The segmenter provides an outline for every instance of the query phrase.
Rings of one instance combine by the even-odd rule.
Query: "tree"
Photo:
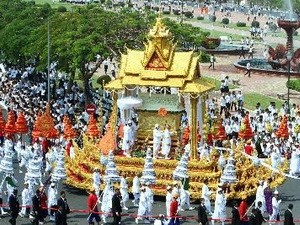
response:
[[[48,3],[40,7],[36,7],[34,4],[30,3],[23,2],[18,0],[13,0],[11,1],[0,1],[0,40],[4,40],[0,42],[0,49],[2,50],[4,59],[3,59],[6,63],[13,64],[19,64],[17,65],[23,68],[28,61],[32,60],[30,55],[26,51],[26,46],[31,43],[29,37],[34,30],[41,26],[45,21],[47,15],[51,9]]]
[[[156,15],[149,13],[143,14],[132,10],[128,8],[123,9],[119,12],[106,11],[99,6],[93,5],[74,7],[72,12],[65,12],[51,9],[49,3],[41,6],[30,3],[25,3],[18,0],[12,0],[7,3],[0,2],[0,24],[0,39],[5,41],[0,42],[0,49],[2,50],[7,62],[19,63],[25,64],[33,60],[40,71],[47,68],[48,47],[47,44],[48,26],[49,27],[51,39],[50,49],[51,61],[57,63],[57,69],[65,72],[69,74],[72,82],[75,77],[75,73],[78,72],[83,81],[84,91],[87,103],[91,102],[90,93],[89,81],[104,59],[111,55],[118,57],[123,50],[125,46],[135,49],[142,49],[145,38],[149,28],[153,25]],[[187,24],[180,25],[173,21],[169,20],[165,20],[166,24],[174,35],[179,44],[179,47],[185,46],[189,47],[201,42],[202,38],[209,34],[203,33],[200,29]],[[10,14],[16,14],[15,18]]]

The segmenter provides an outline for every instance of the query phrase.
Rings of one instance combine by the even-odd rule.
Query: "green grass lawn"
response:
[[[259,102],[261,104],[261,108],[263,109],[267,108],[270,104],[270,102],[275,102],[277,110],[278,109],[279,109],[283,103],[283,101],[278,99],[261,94],[257,93],[247,93],[249,94],[244,94],[244,107],[250,110],[254,110],[256,105]]]
[[[214,78],[210,77],[203,76],[203,78],[211,83],[213,83],[215,86],[215,90],[220,90],[221,85],[221,81]],[[229,84],[229,89],[234,89],[238,87],[235,85]]]

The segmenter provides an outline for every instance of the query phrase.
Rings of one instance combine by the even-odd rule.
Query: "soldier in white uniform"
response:
[[[138,206],[140,195],[140,175],[136,175],[133,180],[132,191],[134,197],[133,204],[134,202],[134,206],[138,207],[139,205]]]
[[[22,217],[29,216],[31,203],[31,198],[34,196],[31,196],[31,193],[29,189],[29,185],[26,181],[24,184],[24,188],[21,195],[22,197],[22,205],[21,212],[18,214]]]
[[[162,137],[162,133],[159,128],[159,125],[157,124],[155,124],[155,128],[153,130],[153,158],[157,158],[159,149],[160,149]]]
[[[128,210],[128,208],[126,206],[127,201],[129,200],[128,187],[127,183],[126,178],[125,179],[122,175],[120,183],[120,191],[122,198],[122,202],[123,208],[124,210]]]

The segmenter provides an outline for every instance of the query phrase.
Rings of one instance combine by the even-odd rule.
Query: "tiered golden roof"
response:
[[[120,69],[118,78],[105,86],[106,89],[111,90],[120,90],[127,86],[147,86],[170,87],[179,88],[179,91],[185,93],[204,93],[213,89],[214,85],[201,78],[199,65],[198,56],[194,55],[193,51],[183,52],[175,52],[176,45],[173,41],[172,35],[162,22],[162,18],[158,17],[155,24],[148,34],[148,39],[144,51],[127,49],[127,53],[122,55]]]

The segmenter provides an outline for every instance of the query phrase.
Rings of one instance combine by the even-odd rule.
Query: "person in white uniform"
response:
[[[172,201],[173,198],[172,193],[172,187],[170,186],[167,187],[166,200],[166,214],[168,219],[170,216],[170,205]]]
[[[124,210],[128,210],[128,208],[126,206],[127,201],[129,200],[128,187],[126,177],[125,179],[122,175],[120,182],[120,191],[122,198],[122,205]]]
[[[138,207],[139,206],[140,190],[140,174],[139,174],[135,176],[133,180],[132,191],[134,198],[133,202],[135,207]]]
[[[24,184],[24,188],[21,195],[22,197],[22,205],[21,212],[18,214],[22,217],[28,216],[30,212],[31,200],[32,197],[29,189],[29,185],[26,181]]]
[[[101,206],[101,210],[104,214],[103,213],[101,217],[104,224],[105,222],[106,224],[106,218],[107,218],[109,213],[111,213],[112,203],[112,201],[111,201],[114,194],[113,188],[110,182],[108,181],[106,184],[102,194]]]
[[[147,212],[148,202],[147,203],[148,200],[146,192],[146,188],[143,185],[140,190],[140,197],[138,211],[137,216],[135,220],[136,224],[138,224],[140,219],[141,221],[144,217],[144,223],[150,223],[149,220],[146,219]]]
[[[270,220],[276,221],[278,220],[279,210],[279,206],[281,202],[282,201],[278,199],[278,196],[279,194],[277,190],[276,191],[275,190],[273,194],[275,195],[272,198],[272,213],[270,217]]]
[[[48,200],[47,202],[49,210],[48,209],[50,217],[50,221],[54,221],[55,219],[55,217],[54,212],[55,212],[53,208],[57,205],[57,194],[58,192],[56,187],[56,183],[52,182],[50,185],[49,189],[48,190]]]

